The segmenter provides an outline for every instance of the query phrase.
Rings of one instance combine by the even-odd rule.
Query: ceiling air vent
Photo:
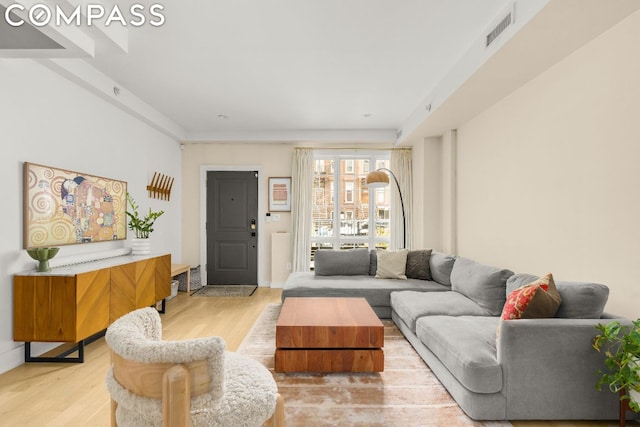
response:
[[[510,10],[506,16],[487,34],[485,47],[490,46],[502,32],[510,26],[513,22],[513,10]]]

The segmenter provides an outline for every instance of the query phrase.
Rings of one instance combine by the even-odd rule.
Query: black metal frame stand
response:
[[[31,342],[25,342],[25,362],[54,363],[84,363],[84,346],[104,336],[106,332],[106,329],[85,339],[80,341],[74,346],[66,350],[55,356],[31,356]],[[65,357],[77,351],[79,356],[75,357]]]

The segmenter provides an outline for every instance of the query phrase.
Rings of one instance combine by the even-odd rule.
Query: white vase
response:
[[[140,255],[147,255],[151,253],[151,249],[150,240],[147,238],[133,238],[132,241],[132,250],[131,254],[135,256]]]

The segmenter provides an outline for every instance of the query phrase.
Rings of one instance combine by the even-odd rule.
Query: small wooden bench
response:
[[[190,291],[190,265],[188,264],[171,264],[171,276],[172,278],[182,273],[187,273],[187,293],[191,292]]]

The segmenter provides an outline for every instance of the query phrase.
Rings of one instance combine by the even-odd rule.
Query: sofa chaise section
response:
[[[471,287],[462,286],[465,297],[489,311],[502,304],[511,291],[538,279],[537,276],[523,274],[509,275],[505,281],[505,274],[485,274],[501,270],[466,260],[455,266],[452,273],[452,291],[435,295],[417,295],[412,292],[392,293],[392,319],[464,411],[473,419],[482,420],[595,419],[616,419],[618,409],[618,396],[608,392],[598,392],[595,387],[598,369],[604,369],[603,356],[591,347],[597,324],[610,321],[613,316],[602,314],[608,295],[608,287],[593,283],[560,282],[556,284],[562,300],[555,317],[539,319],[502,320],[494,314],[463,313],[465,309],[470,307],[477,311],[477,307],[460,302],[461,295],[451,296],[461,290],[458,278],[483,277],[501,278],[493,281],[478,281]],[[488,285],[488,292],[483,294],[483,287]],[[504,295],[495,292],[500,286]]]
[[[416,279],[399,280],[393,279],[380,279],[367,275],[341,276],[320,276],[310,272],[297,272],[291,274],[284,285],[282,295],[282,301],[289,297],[358,297],[365,298],[379,318],[391,318],[390,298],[391,292],[404,291],[430,292],[443,292],[451,289],[433,281],[428,281]]]

